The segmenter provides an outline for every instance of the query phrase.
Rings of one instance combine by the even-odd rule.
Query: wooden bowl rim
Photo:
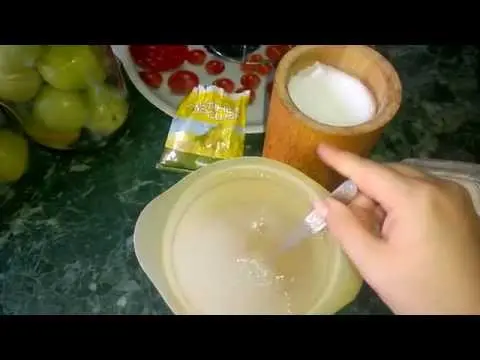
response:
[[[400,79],[397,72],[391,63],[381,54],[369,46],[363,45],[298,45],[292,49],[282,58],[277,67],[274,79],[274,88],[278,95],[280,100],[286,107],[289,113],[303,121],[316,130],[331,134],[349,136],[370,133],[384,126],[393,119],[400,107],[402,99],[402,87]],[[376,62],[377,66],[382,68],[383,72],[390,75],[390,79],[385,80],[390,82],[391,86],[387,94],[386,104],[380,111],[376,113],[372,120],[366,122],[358,125],[346,127],[340,127],[319,123],[299,110],[290,97],[287,87],[287,76],[290,66],[295,63],[298,58],[304,54],[320,48],[333,48],[338,46],[345,47],[351,47],[358,51],[364,52]],[[339,70],[345,71],[339,68]]]

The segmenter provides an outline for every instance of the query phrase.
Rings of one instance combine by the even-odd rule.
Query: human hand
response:
[[[319,156],[328,165],[357,184],[360,192],[348,207],[332,198],[317,204],[317,210],[325,215],[328,229],[338,240],[365,280],[396,314],[480,314],[480,221],[467,191],[460,185],[425,174],[411,167],[399,164],[383,165],[322,144],[318,149]]]

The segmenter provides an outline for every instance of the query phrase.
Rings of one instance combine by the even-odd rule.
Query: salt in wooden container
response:
[[[353,45],[304,45],[294,47],[281,60],[276,70],[266,129],[263,156],[288,164],[301,171],[329,190],[337,186],[342,179],[337,173],[323,163],[316,154],[316,148],[321,143],[326,143],[362,156],[368,156],[380,137],[383,129],[395,115],[400,107],[402,89],[399,77],[393,66],[379,53],[369,46]],[[371,92],[376,102],[376,111],[369,121],[351,127],[342,127],[323,124],[307,116],[298,109],[289,96],[288,89],[289,79],[300,71],[314,64],[316,62],[332,66],[360,80]]]

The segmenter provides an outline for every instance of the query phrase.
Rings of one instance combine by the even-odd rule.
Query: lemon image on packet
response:
[[[230,159],[243,156],[244,152],[245,133],[247,109],[250,93],[247,89],[240,93],[228,94],[221,88],[211,85],[205,86],[199,85],[190,92],[181,103],[171,124],[162,156],[157,164],[157,168],[166,168],[184,171],[193,171],[205,165],[224,159]]]

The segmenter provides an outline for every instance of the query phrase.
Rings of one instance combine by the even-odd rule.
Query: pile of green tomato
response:
[[[58,45],[0,45],[0,102],[13,110],[26,133],[37,142],[46,146],[57,149],[72,149],[85,135],[90,139],[100,139],[105,138],[117,131],[124,123],[128,114],[127,95],[121,75],[115,65],[115,59],[109,54],[107,46],[75,45],[62,46]]]

